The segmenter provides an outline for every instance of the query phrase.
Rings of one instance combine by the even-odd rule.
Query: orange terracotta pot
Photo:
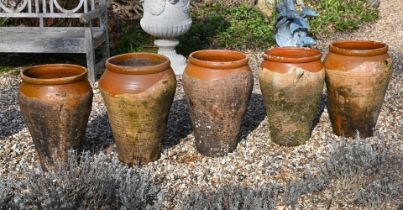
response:
[[[201,154],[214,157],[221,156],[233,151],[237,145],[241,124],[245,114],[252,90],[253,82],[253,76],[250,68],[248,65],[248,56],[240,52],[225,50],[203,50],[192,53],[189,57],[189,63],[183,75],[183,84],[189,106],[196,141],[195,145],[197,149]]]
[[[87,79],[87,69],[81,66],[61,64],[54,64],[50,65],[41,65],[28,68],[21,72],[22,82],[20,86],[19,99],[20,108],[24,116],[30,132],[43,169],[51,169],[59,163],[67,160],[68,150],[72,149],[79,150],[84,142],[87,123],[91,109],[93,95],[91,86]]]
[[[109,59],[106,63],[106,70],[99,82],[99,86],[107,108],[109,118],[115,139],[117,148],[118,156],[121,161],[130,165],[137,165],[144,164],[159,159],[163,140],[167,125],[168,117],[175,93],[176,87],[176,78],[173,71],[170,66],[170,62],[167,57],[155,54],[147,53],[133,53],[115,56]]]
[[[259,74],[260,84],[264,100],[269,122],[271,139],[275,143],[286,146],[295,146],[303,144],[310,139],[313,125],[314,119],[318,111],[321,95],[323,90],[325,75],[325,71],[321,62],[321,52],[317,50],[308,48],[286,47],[272,49],[265,52],[263,62]]]
[[[329,53],[326,58],[325,62],[326,74],[326,81],[328,93],[328,109],[334,132],[339,136],[354,137],[359,133],[361,137],[365,138],[372,136],[384,99],[386,91],[392,75],[392,60],[388,54],[388,46],[383,43],[368,41],[340,41],[331,44]]]

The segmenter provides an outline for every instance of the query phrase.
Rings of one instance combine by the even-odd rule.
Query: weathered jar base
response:
[[[175,90],[176,81],[172,79],[173,75],[166,75],[163,79],[143,93],[135,94],[122,94],[113,96],[109,94],[101,89],[101,92],[108,110],[109,119],[114,133],[117,149],[119,159],[129,165],[139,165],[144,164],[158,160],[161,154],[162,141],[164,137],[167,124],[168,116]]]
[[[67,150],[63,149],[64,147],[75,150],[80,151],[85,139],[85,131],[87,126],[87,122],[91,108],[92,98],[92,92],[84,96],[80,103],[77,107],[69,107],[66,101],[61,103],[53,102],[45,102],[37,100],[33,100],[21,94],[19,98],[21,111],[25,113],[25,116],[32,138],[36,140],[34,142],[42,168],[51,168],[64,161],[67,160]],[[58,145],[64,141],[65,145]]]
[[[328,97],[328,108],[334,133],[339,136],[350,137],[355,137],[358,135],[363,138],[372,137],[383,102],[385,93],[390,80],[392,71],[390,65],[373,65],[369,63],[361,65],[351,71],[345,72],[334,70],[327,70]],[[372,73],[365,74],[359,73],[363,71],[372,72]]]
[[[271,140],[277,144],[284,146],[297,146],[303,144],[310,139],[312,131],[313,122],[318,110],[323,87],[325,73],[323,69],[317,73],[305,72],[301,69],[291,69],[289,73],[283,74],[267,71],[261,74],[261,88],[264,96],[270,129]],[[303,75],[296,80],[292,80],[297,78],[293,71],[297,71],[304,72]],[[270,81],[283,81],[281,85]]]
[[[183,80],[190,108],[190,113],[193,120],[195,136],[196,140],[195,145],[197,149],[201,154],[212,157],[223,156],[234,151],[237,148],[239,131],[247,105],[251,94],[253,80],[252,75],[247,72],[237,73],[227,76],[223,80],[203,81],[190,77],[185,74]],[[238,100],[242,98],[247,100]]]

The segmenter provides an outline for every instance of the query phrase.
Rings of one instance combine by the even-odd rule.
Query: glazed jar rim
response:
[[[388,47],[385,43],[373,41],[359,40],[348,40],[344,41],[339,41],[331,43],[329,47],[330,51],[337,54],[352,56],[373,56],[385,54],[388,52]]]
[[[279,47],[275,48],[265,51],[263,56],[265,60],[283,63],[306,63],[320,60],[322,56],[322,54],[319,50],[310,48],[302,47],[292,47],[288,46],[286,47]]]
[[[136,75],[153,74],[161,72],[166,70],[170,68],[170,61],[168,57],[161,55],[153,53],[125,53],[127,54],[122,54],[114,56],[106,60],[106,66],[107,70],[118,73],[123,74]],[[153,59],[162,61],[162,63],[146,66],[129,66],[114,64],[113,62],[117,60],[125,60],[132,59],[134,58]]]
[[[43,65],[37,65],[25,68],[20,73],[21,79],[25,82],[30,84],[39,85],[58,85],[69,84],[82,81],[83,80],[87,80],[88,70],[84,67],[79,65],[69,64],[45,64]],[[46,69],[48,71],[66,71],[66,69],[70,69],[71,70],[75,69],[81,71],[74,74],[73,72],[71,76],[70,76],[51,78],[37,78],[29,75],[29,72],[41,70],[42,70]]]
[[[218,69],[222,70],[238,68],[247,65],[249,61],[249,56],[241,51],[229,50],[205,49],[207,50],[202,50],[196,51],[190,54],[189,57],[189,62],[192,64],[203,67],[207,68]],[[227,61],[216,61],[209,59],[203,59],[203,57],[209,55],[215,55],[230,58],[229,55],[236,56],[240,57],[239,58],[235,58]]]

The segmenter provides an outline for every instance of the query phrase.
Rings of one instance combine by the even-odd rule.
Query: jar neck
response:
[[[338,41],[340,42],[335,42],[331,44],[329,48],[330,52],[342,55],[351,56],[374,56],[386,54],[388,51],[388,46],[384,43],[380,42],[368,41]]]
[[[118,55],[108,59],[106,62],[106,68],[110,71],[121,74],[138,75],[153,74],[165,71],[170,68],[170,62],[168,58],[162,55],[150,53],[129,53],[127,54]]]

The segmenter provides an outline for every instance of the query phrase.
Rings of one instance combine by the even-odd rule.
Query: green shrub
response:
[[[129,26],[129,24],[125,24],[122,28],[121,36],[118,37],[120,38],[116,41],[116,45],[112,51],[112,54],[116,54],[132,52],[139,52],[146,51],[147,46],[153,46],[153,38],[141,29],[142,28],[138,25],[134,27]]]
[[[7,20],[3,18],[0,18],[0,27],[3,26],[5,26]]]
[[[315,36],[326,35],[330,34],[336,31],[348,31],[358,29],[363,23],[372,22],[378,19],[379,15],[378,10],[368,5],[366,0],[306,0],[309,6],[313,7],[320,15],[310,21],[311,27],[311,31]]]
[[[243,50],[246,49],[264,49],[274,43],[273,35],[275,30],[272,22],[266,17],[253,7],[248,7],[246,3],[236,7],[226,7],[219,3],[213,3],[211,4],[206,4],[191,11],[191,15],[194,23],[193,24],[191,30],[180,39],[181,44],[178,48],[178,51],[186,55],[196,50],[206,48],[222,48]]]
[[[6,66],[0,66],[0,73],[4,73],[9,72],[15,70],[15,68],[14,67]]]

